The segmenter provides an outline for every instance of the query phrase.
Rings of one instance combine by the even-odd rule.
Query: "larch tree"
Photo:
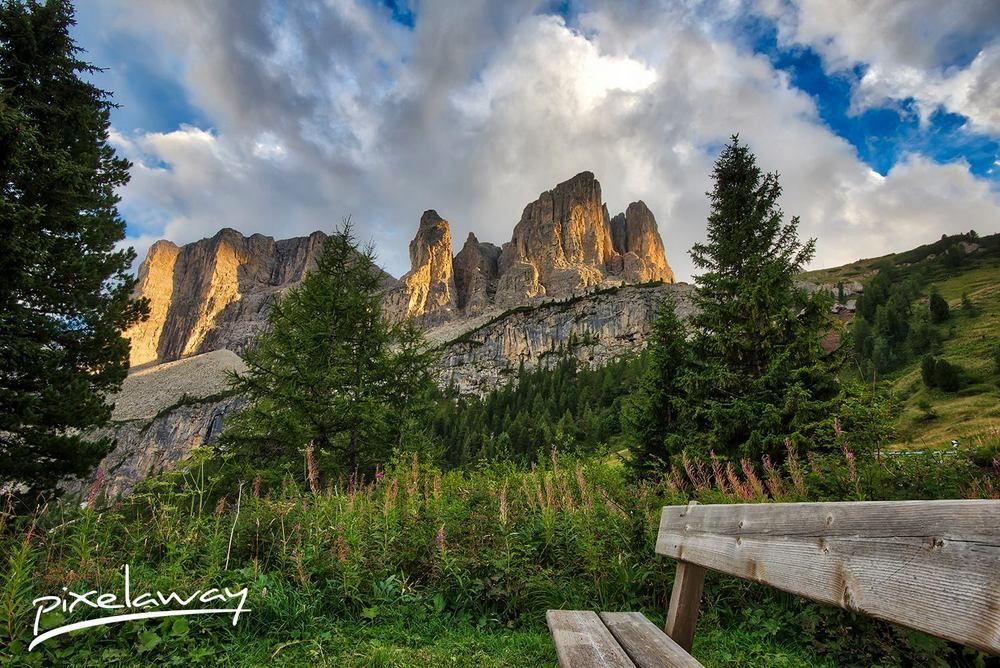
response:
[[[307,273],[302,283],[286,293],[270,310],[267,331],[259,335],[245,353],[247,372],[233,376],[233,388],[249,400],[245,408],[233,417],[222,435],[222,444],[255,467],[295,470],[307,445],[312,449],[318,466],[326,475],[371,471],[395,450],[412,448],[421,431],[421,422],[430,406],[432,358],[419,330],[410,321],[392,322],[380,310],[385,275],[376,264],[371,248],[359,249],[349,221],[326,240],[316,267]]]

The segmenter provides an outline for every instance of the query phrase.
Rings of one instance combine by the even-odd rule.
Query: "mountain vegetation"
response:
[[[843,267],[803,274],[806,280],[826,283],[859,282],[865,285],[845,343],[855,354],[848,367],[856,378],[875,381],[891,394],[895,408],[893,449],[949,448],[953,439],[974,448],[995,441],[1000,420],[1000,375],[993,361],[996,347],[996,328],[1000,323],[1000,294],[997,277],[1000,272],[1000,235],[981,236],[972,230],[963,234],[949,235],[936,242],[901,253],[857,262]]]
[[[117,156],[108,139],[111,95],[86,80],[97,69],[83,60],[70,34],[74,12],[69,0],[41,4],[0,3],[0,276],[0,470],[0,487],[15,491],[28,505],[67,476],[89,474],[109,449],[111,440],[88,438],[89,430],[108,422],[112,408],[104,398],[119,388],[128,370],[128,344],[121,331],[145,316],[146,305],[131,299],[133,251],[116,246],[124,239],[125,223],[118,214],[116,190],[128,182],[130,162]]]
[[[246,397],[249,404],[228,422],[221,445],[235,455],[234,466],[241,462],[252,471],[297,469],[303,452],[307,455],[306,477],[315,487],[324,476],[372,471],[395,448],[410,448],[413,444],[407,441],[426,411],[432,386],[431,358],[420,332],[410,321],[391,323],[381,310],[382,275],[371,249],[359,249],[349,221],[326,241],[314,271],[270,309],[267,329],[244,354],[247,372],[234,374],[231,388]]]
[[[527,465],[547,459],[554,445],[562,452],[594,456],[608,453],[621,447],[621,421],[619,415],[624,400],[638,381],[648,360],[645,356],[625,357],[595,370],[582,366],[575,357],[555,351],[551,368],[519,372],[516,380],[482,398],[459,394],[452,387],[440,393],[428,427],[434,441],[445,444],[440,453],[442,464],[448,468],[460,468],[504,461]]]
[[[84,81],[90,71],[68,36],[73,12],[66,0],[6,3],[0,5],[0,167],[4,180],[0,341],[0,463],[6,485],[0,511],[0,662],[12,665],[553,665],[556,658],[543,621],[547,608],[639,610],[661,624],[677,564],[654,555],[658,518],[664,505],[959,498],[1000,500],[1000,344],[1000,236],[957,235],[906,253],[803,276],[815,247],[779,209],[780,178],[761,169],[749,148],[734,136],[716,161],[706,241],[691,249],[699,271],[691,316],[670,297],[661,302],[646,349],[594,369],[578,354],[587,341],[543,348],[536,367],[478,397],[434,385],[434,352],[414,324],[385,313],[387,289],[407,311],[415,294],[435,318],[473,312],[495,299],[502,250],[471,238],[455,276],[446,221],[428,210],[403,289],[379,271],[370,248],[360,247],[348,222],[320,245],[318,236],[283,246],[301,268],[316,263],[301,281],[267,263],[269,312],[259,291],[247,323],[268,314],[225,395],[242,406],[224,421],[222,435],[168,472],[145,479],[126,498],[112,498],[100,473],[86,492],[25,512],[21,497],[96,464],[108,442],[83,436],[111,413],[103,398],[123,381],[129,352],[120,332],[143,316],[146,304],[129,299],[131,252],[114,250],[125,229],[114,207],[129,166],[108,145],[109,96]],[[707,577],[694,655],[706,666],[984,666],[990,659],[967,648],[733,578]],[[560,274],[546,244],[505,283],[510,295],[568,292],[544,308],[563,312],[585,296],[570,296],[581,277],[599,277],[593,296],[615,294],[605,279],[673,280],[668,266],[646,261],[656,221],[641,202],[610,219],[593,174],[581,173],[527,208],[522,224],[540,223],[554,240],[565,237],[546,212],[554,200],[577,232],[600,232],[609,252]],[[230,617],[198,615],[78,629],[26,650],[38,631],[77,621],[72,609],[37,612],[38,599],[57,591],[119,592],[126,563],[139,590],[180,591],[248,587],[248,614],[235,625]],[[846,311],[846,282],[864,282],[853,322],[836,322],[831,313],[834,295]],[[219,234],[193,265],[205,266],[246,239],[232,231]],[[164,275],[176,276],[179,248],[164,246]],[[839,287],[836,295],[802,288],[801,279]],[[583,229],[573,203],[586,202],[593,229]],[[161,360],[158,339],[136,359]],[[238,280],[226,289],[227,306],[241,300]],[[942,452],[945,437],[972,441]],[[460,343],[477,346],[475,328]],[[168,411],[192,400],[182,395]]]
[[[794,280],[814,254],[815,241],[799,242],[797,217],[785,223],[778,202],[782,190],[776,173],[763,173],[748,147],[734,136],[715,162],[706,242],[695,245],[690,252],[696,266],[704,272],[696,276],[695,312],[685,330],[667,305],[656,323],[651,364],[628,413],[643,469],[658,461],[663,472],[683,454],[706,456],[710,453],[734,457],[781,457],[789,444],[811,446],[820,424],[829,420],[839,393],[831,358],[820,348],[821,333],[830,327],[829,300],[822,292],[809,296]]]

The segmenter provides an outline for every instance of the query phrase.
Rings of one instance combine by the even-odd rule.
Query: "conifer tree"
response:
[[[127,372],[129,346],[120,332],[146,315],[146,304],[130,299],[134,283],[129,273],[135,252],[117,247],[124,236],[125,224],[118,214],[116,190],[129,182],[129,161],[118,157],[108,140],[111,96],[83,79],[97,68],[83,61],[69,31],[74,22],[72,4],[66,0],[42,3],[7,0],[0,4],[0,251],[0,484],[12,483],[25,497],[52,488],[61,478],[88,474],[110,447],[110,440],[92,437],[92,429],[107,422],[113,407],[105,399],[119,388]]]
[[[828,419],[838,388],[820,339],[831,328],[830,296],[820,291],[811,296],[794,284],[795,277],[814,255],[815,241],[799,242],[797,216],[785,223],[778,203],[782,190],[777,173],[763,173],[750,149],[735,136],[716,160],[706,243],[695,244],[690,254],[698,270],[694,300],[698,312],[692,317],[692,364],[679,381],[686,392],[677,427],[668,439],[668,449],[675,453],[684,448],[733,456],[781,455],[786,437],[795,442],[808,441],[821,421]]]
[[[257,467],[272,462],[296,471],[304,447],[312,442],[324,473],[364,472],[387,460],[394,449],[400,447],[428,408],[433,382],[430,369],[432,360],[419,330],[409,322],[391,323],[381,311],[382,271],[376,266],[371,248],[359,250],[349,221],[326,240],[316,268],[274,305],[268,317],[268,330],[257,337],[245,354],[247,372],[233,376],[233,387],[249,399],[248,406],[233,418],[223,435],[222,444]]]
[[[678,378],[688,369],[689,351],[684,328],[677,315],[674,300],[668,297],[663,299],[654,322],[643,375],[638,386],[625,400],[622,410],[622,428],[631,447],[631,462],[633,470],[639,475],[644,477],[668,467],[673,453],[669,450],[668,439],[671,433],[677,430],[677,420],[683,398]]]
[[[944,322],[950,317],[950,308],[948,303],[937,290],[936,288],[932,288],[929,300],[929,311],[931,322],[937,324]]]

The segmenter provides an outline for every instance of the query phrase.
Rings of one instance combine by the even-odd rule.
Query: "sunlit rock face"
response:
[[[592,288],[653,281],[673,282],[654,216],[642,202],[631,203],[626,212],[611,219],[602,200],[601,186],[592,173],[583,172],[551,189],[526,206],[509,242],[501,248],[471,236],[454,258],[450,226],[435,210],[424,211],[409,249],[411,268],[398,282],[385,274],[383,308],[391,319],[414,318],[427,326],[544,300],[580,294]],[[300,282],[307,270],[314,267],[327,235],[320,233],[280,241],[258,234],[247,237],[227,227],[208,239],[178,247],[167,240],[154,243],[139,270],[137,295],[149,299],[150,318],[125,332],[131,343],[131,363],[134,367],[165,362],[222,348],[240,352],[265,325],[269,307],[279,295]]]
[[[159,360],[159,345],[171,306],[174,286],[174,271],[180,248],[168,240],[159,240],[152,245],[140,267],[136,288],[136,294],[148,300],[150,312],[147,320],[139,323],[126,332],[126,336],[131,342],[130,358],[131,366],[135,367]]]
[[[533,296],[561,297],[603,283],[615,255],[607,210],[602,201],[600,184],[591,172],[584,172],[538,196],[537,200],[526,206],[509,242],[504,245],[499,261],[500,276],[513,269],[516,275],[504,281],[496,296],[497,303],[514,304]],[[523,266],[531,265],[533,272]]]
[[[400,284],[388,292],[385,298],[385,308],[389,316],[395,318],[434,316],[441,318],[451,317],[458,307],[458,301],[453,266],[451,234],[449,224],[434,210],[427,210],[421,217],[417,233],[409,247],[411,270],[400,279]]]
[[[301,281],[306,271],[314,266],[327,235],[317,231],[310,236],[277,241],[260,233],[247,237],[227,227],[212,237],[180,247],[164,240],[152,245],[140,269],[136,294],[149,300],[151,314],[148,320],[133,327],[124,334],[131,342],[131,363],[133,367],[164,362],[221,348],[240,351],[265,324],[269,306],[279,294]]]
[[[642,200],[629,204],[625,213],[616,215],[611,221],[611,229],[613,246],[622,259],[621,269],[613,268],[613,273],[619,274],[626,283],[643,283],[653,281],[674,282],[674,274],[666,259],[662,239],[658,231],[655,217]]]

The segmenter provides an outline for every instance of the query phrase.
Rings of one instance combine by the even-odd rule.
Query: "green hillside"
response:
[[[897,449],[948,448],[952,439],[959,439],[964,447],[1000,442],[1000,375],[997,368],[997,350],[1000,345],[1000,234],[977,238],[974,234],[951,236],[906,252],[856,262],[839,267],[810,272],[804,275],[807,280],[820,283],[835,284],[840,281],[869,281],[882,269],[894,267],[899,280],[913,280],[920,286],[919,295],[910,306],[912,320],[927,312],[930,292],[936,289],[949,305],[950,317],[931,326],[937,339],[932,350],[933,355],[961,368],[961,388],[952,392],[927,387],[921,375],[921,355],[911,354],[901,366],[879,376],[892,387],[901,406],[897,427]]]

